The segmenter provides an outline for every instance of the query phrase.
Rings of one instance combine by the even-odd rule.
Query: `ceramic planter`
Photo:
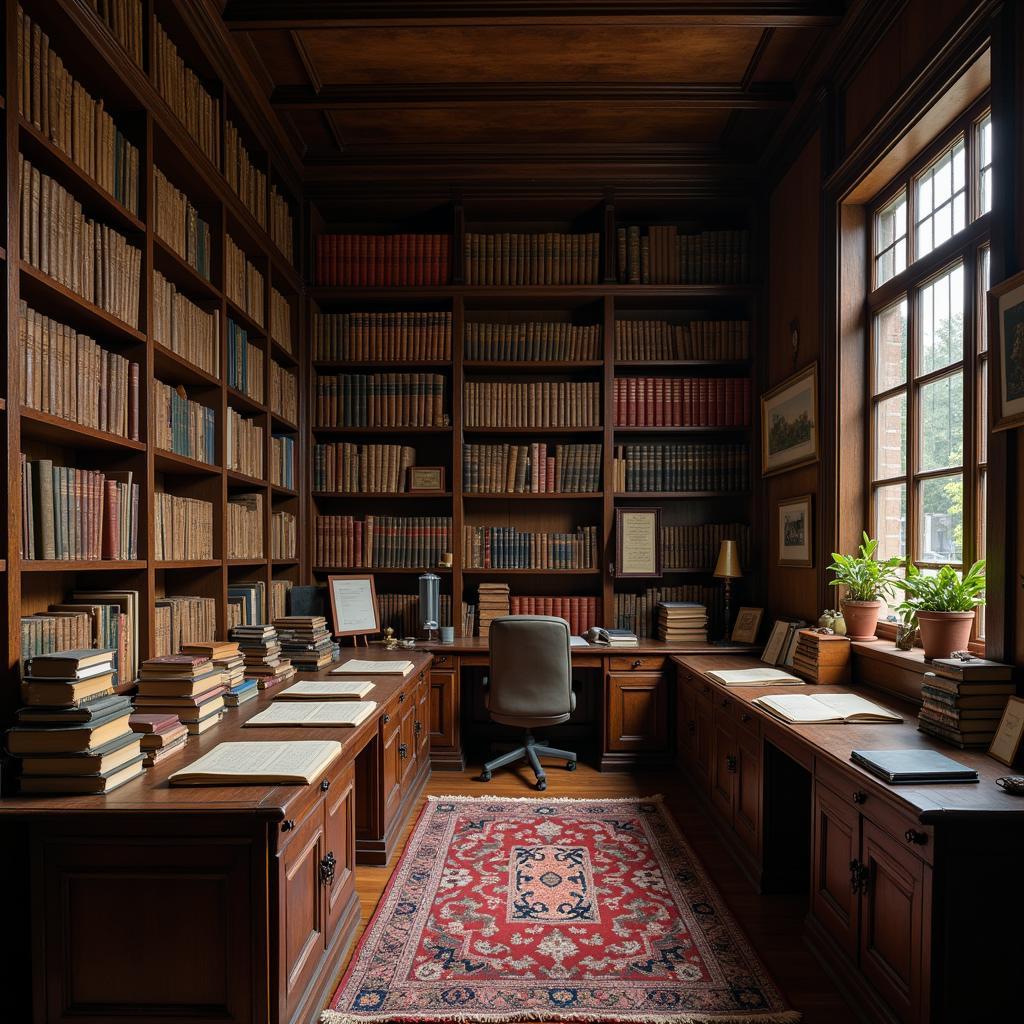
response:
[[[876,639],[875,632],[883,602],[878,600],[872,601],[861,601],[843,600],[842,607],[847,633],[852,641],[872,641]]]
[[[964,612],[918,611],[916,616],[925,657],[930,659],[939,658],[948,658],[954,651],[967,649],[975,616],[975,610]]]

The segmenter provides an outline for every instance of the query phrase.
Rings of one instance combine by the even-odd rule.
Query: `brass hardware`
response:
[[[867,891],[870,873],[869,868],[857,859],[853,859],[850,863],[851,879],[851,892],[855,894],[862,893]]]
[[[422,723],[417,720],[414,723],[414,734],[419,735],[422,730]]]
[[[864,804],[867,799],[867,793],[858,790],[853,793],[852,798],[854,803],[860,805]]]
[[[320,786],[321,791],[325,792],[329,790],[330,786],[330,780],[325,778],[321,783]]]
[[[398,700],[400,704],[405,702],[406,698],[406,694],[403,692],[399,694]]]
[[[295,821],[292,819],[286,819],[282,821],[281,828],[282,831],[289,831],[295,829]]]
[[[632,668],[635,669],[640,667],[642,663],[640,659],[634,659],[632,663]]]
[[[329,851],[326,855],[320,862],[319,871],[321,883],[330,885],[333,884],[336,866],[336,859],[333,853]]]
[[[401,743],[398,748],[400,759],[405,759],[408,755],[408,747],[405,743]]]
[[[928,837],[926,833],[913,829],[908,829],[905,833],[905,839],[908,843],[918,845],[924,845],[927,843]]]
[[[390,722],[391,718],[390,714],[384,713],[382,716],[382,721],[385,725]]]

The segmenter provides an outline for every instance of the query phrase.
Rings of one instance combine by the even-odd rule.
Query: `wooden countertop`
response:
[[[367,699],[377,701],[378,711],[356,728],[269,727],[244,729],[245,721],[268,706],[285,686],[279,685],[263,692],[237,709],[228,708],[221,723],[197,737],[190,737],[181,751],[107,795],[16,795],[0,801],[0,814],[62,814],[98,811],[128,813],[132,812],[217,814],[254,813],[276,819],[287,817],[288,808],[310,788],[298,785],[172,786],[166,781],[170,774],[200,757],[221,742],[244,740],[340,740],[343,746],[340,762],[350,759],[376,734],[380,714],[392,696],[429,666],[432,657],[426,652],[404,651],[400,655],[414,663],[414,671],[403,677],[392,675],[368,675],[376,687]],[[345,649],[341,659],[330,669],[353,658],[375,660],[393,659],[395,654],[378,649]],[[295,679],[329,678],[329,668],[316,673],[297,673]]]
[[[641,639],[638,647],[614,647],[599,645],[570,648],[573,655],[628,656],[632,655],[711,654],[718,656],[754,653],[760,651],[760,647],[752,645],[718,646],[710,642],[701,644],[677,644],[651,639]],[[418,641],[415,650],[428,651],[435,654],[480,654],[489,652],[489,642],[487,638],[474,637],[470,638],[457,638],[450,645],[439,642]]]
[[[766,738],[771,739],[771,732],[787,734],[811,749],[815,757],[840,767],[861,785],[908,809],[926,823],[941,818],[982,813],[1013,816],[1015,821],[1024,821],[1024,798],[1008,794],[995,784],[996,778],[1016,773],[981,750],[963,750],[932,738],[917,730],[918,706],[864,686],[808,685],[804,687],[726,687],[702,675],[706,670],[757,667],[762,663],[750,656],[720,656],[713,658],[697,656],[676,656],[673,661],[701,675],[714,689],[713,697],[726,695],[748,706],[760,717]],[[808,694],[854,692],[904,717],[901,723],[811,725],[790,725],[752,704],[753,699],[763,695],[800,692]],[[849,760],[853,749],[869,750],[912,749],[934,750],[978,771],[980,783],[890,785]]]

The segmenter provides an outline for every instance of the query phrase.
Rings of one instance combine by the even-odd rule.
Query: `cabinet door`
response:
[[[688,769],[692,766],[693,754],[693,744],[696,728],[693,716],[693,695],[687,674],[681,669],[677,686],[676,717],[676,763]]]
[[[333,867],[333,878],[328,875],[324,883],[326,926],[326,944],[330,946],[354,886],[355,848],[355,810],[354,773],[352,767],[348,767],[332,782],[324,800],[324,844],[326,851],[324,855],[328,868]]]
[[[387,827],[391,820],[400,800],[401,792],[402,762],[399,755],[399,749],[401,742],[401,734],[398,723],[393,716],[391,722],[384,725],[382,736],[382,785],[384,816],[383,827]]]
[[[430,683],[426,678],[416,689],[416,704],[414,720],[414,730],[416,745],[416,756],[421,761],[429,756],[430,736],[429,728],[430,714],[429,700],[430,696]]]
[[[429,728],[430,744],[433,749],[454,749],[457,744],[458,691],[457,682],[457,674],[453,671],[431,671],[429,686]]]
[[[866,887],[863,893],[860,952],[862,973],[901,1019],[910,1022],[919,1020],[922,995],[922,961],[925,891],[924,864],[904,845],[866,819],[863,822],[862,861],[867,871]]]
[[[712,710],[709,702],[694,694],[693,703],[693,719],[695,727],[692,746],[695,774],[701,789],[706,792],[710,784],[713,728]]]
[[[759,737],[747,729],[737,726],[735,736],[736,762],[734,811],[733,822],[735,832],[753,854],[760,854],[761,841],[762,748]]]
[[[607,729],[607,749],[613,751],[639,751],[647,753],[661,753],[667,747],[667,686],[661,673],[653,674],[633,673],[609,676]]]
[[[716,708],[713,713],[713,730],[710,780],[710,793],[713,804],[728,821],[732,822],[735,785],[738,764],[738,759],[735,740],[735,726],[726,712],[721,711]]]
[[[814,786],[814,803],[811,910],[817,920],[835,939],[852,960],[857,957],[860,899],[853,887],[854,877],[850,862],[859,861],[860,843],[860,815],[854,807],[816,780]]]
[[[297,827],[279,859],[279,875],[282,898],[281,916],[282,983],[286,1013],[289,1018],[301,999],[308,983],[319,967],[325,953],[326,937],[320,875],[320,866],[324,853],[324,811],[322,801],[316,801]]]
[[[404,785],[416,767],[416,741],[414,729],[416,706],[414,692],[410,691],[406,700],[400,707],[399,747],[398,752],[400,771],[400,781]]]

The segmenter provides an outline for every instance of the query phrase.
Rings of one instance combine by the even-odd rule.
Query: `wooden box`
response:
[[[798,675],[810,682],[824,684],[849,684],[851,675],[851,643],[849,637],[820,633],[812,629],[803,629],[798,632],[797,645],[792,666]]]

